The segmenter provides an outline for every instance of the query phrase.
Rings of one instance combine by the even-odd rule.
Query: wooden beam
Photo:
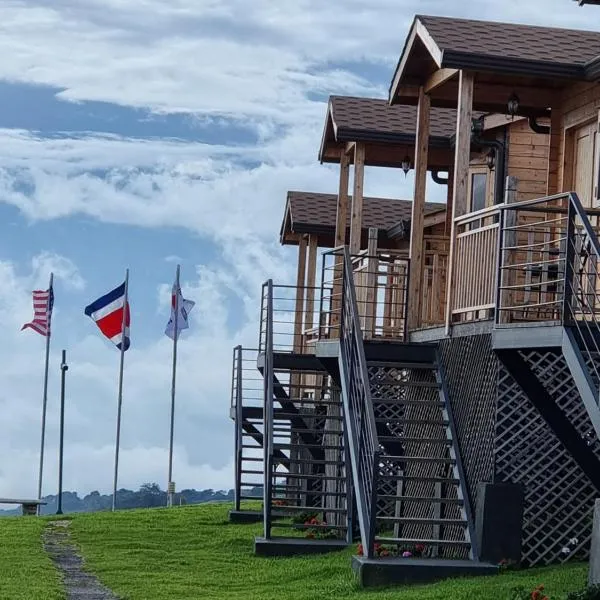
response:
[[[294,331],[293,346],[295,352],[300,352],[302,344],[303,318],[303,313],[305,293],[306,263],[307,237],[302,235],[299,242],[298,251],[297,279],[296,281],[296,296],[294,320]]]
[[[344,154],[349,155],[355,152],[356,144],[355,142],[347,142],[344,149]]]
[[[368,232],[367,261],[367,269],[365,319],[364,335],[366,339],[374,337],[374,333],[377,296],[376,292],[378,273],[379,268],[377,255],[378,245],[378,228],[369,228]]]
[[[363,202],[364,166],[365,158],[365,147],[363,143],[357,143],[355,147],[354,158],[354,186],[352,200],[352,208],[350,238],[350,254],[357,254],[361,249]]]
[[[423,87],[425,93],[428,94],[454,77],[458,74],[458,69],[443,68],[434,72],[427,80]]]
[[[459,86],[456,131],[454,176],[453,181],[452,216],[452,225],[450,239],[450,247],[447,272],[446,327],[446,332],[449,333],[451,323],[453,295],[454,291],[453,272],[454,251],[456,235],[456,218],[466,213],[468,205],[468,182],[469,172],[473,103],[474,77],[472,73],[461,71],[459,78]]]
[[[310,234],[308,241],[308,260],[307,271],[306,294],[305,323],[305,331],[314,328],[315,291],[317,262],[318,246],[318,239],[316,235]]]
[[[441,211],[431,214],[425,215],[423,225],[424,229],[437,225],[446,223],[447,218],[446,211]]]
[[[416,132],[414,188],[410,236],[410,265],[408,311],[407,317],[409,329],[413,329],[418,325],[422,295],[423,272],[424,268],[423,237],[424,214],[426,197],[427,171],[430,122],[430,98],[421,86],[419,97]]]

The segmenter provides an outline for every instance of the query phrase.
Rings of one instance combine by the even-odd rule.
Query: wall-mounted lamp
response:
[[[402,160],[401,167],[406,177],[411,168],[411,165],[409,156],[404,156],[406,157]]]
[[[491,148],[486,157],[486,162],[488,167],[490,171],[494,169],[495,165],[496,153],[495,149]]]
[[[520,101],[518,96],[513,92],[509,98],[507,104],[508,114],[514,118],[517,114],[519,110],[520,106]]]

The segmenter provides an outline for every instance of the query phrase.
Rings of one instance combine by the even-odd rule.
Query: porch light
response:
[[[410,158],[408,155],[402,160],[401,167],[406,177],[411,168]]]
[[[488,167],[490,171],[494,169],[495,165],[495,163],[496,153],[494,149],[490,149],[486,157],[486,162]]]
[[[508,113],[510,115],[513,117],[518,113],[520,105],[520,101],[518,96],[513,92],[509,98],[507,103]]]

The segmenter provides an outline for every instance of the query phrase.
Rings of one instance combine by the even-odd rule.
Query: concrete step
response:
[[[403,558],[391,557],[370,559],[360,556],[354,556],[352,560],[352,568],[358,575],[360,587],[378,587],[402,584],[427,583],[449,578],[496,575],[499,570],[497,565],[468,560],[448,560],[428,558]]]
[[[255,540],[255,555],[260,556],[272,557],[277,556],[293,556],[309,554],[320,554],[343,550],[347,548],[348,544],[345,540],[331,539],[324,540],[301,538],[294,538],[274,537],[267,539],[258,536]]]

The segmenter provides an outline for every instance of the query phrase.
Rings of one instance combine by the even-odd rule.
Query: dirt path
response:
[[[98,579],[84,570],[83,561],[79,555],[76,547],[71,538],[69,530],[70,521],[66,520],[50,522],[43,535],[44,548],[63,575],[63,581],[67,595],[67,600],[118,600],[117,596],[100,583]]]

